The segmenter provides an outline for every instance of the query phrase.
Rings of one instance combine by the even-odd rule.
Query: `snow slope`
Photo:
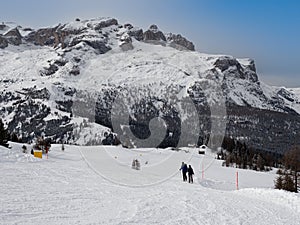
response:
[[[180,165],[166,165],[176,167],[175,176],[157,185],[136,188],[127,186],[121,186],[102,177],[103,172],[94,169],[84,159],[88,152],[97,150],[100,155],[109,152],[114,159],[126,164],[130,167],[132,158],[137,157],[141,162],[141,170],[137,171],[129,168],[128,177],[139,173],[143,174],[146,160],[149,167],[161,161],[162,154],[169,154],[170,150],[165,151],[153,149],[132,151],[116,147],[108,149],[101,147],[91,147],[65,146],[65,152],[60,151],[60,145],[54,145],[48,159],[36,160],[19,160],[21,147],[17,144],[10,144],[14,147],[10,150],[0,147],[1,164],[0,192],[0,224],[292,224],[299,224],[300,218],[300,195],[272,189],[275,172],[263,173],[245,170],[238,170],[240,177],[240,190],[235,191],[235,175],[236,169],[221,167],[221,162],[215,160],[209,156],[192,155],[193,149],[185,149],[171,154],[176,154],[181,158],[192,156],[190,163],[195,169],[195,180],[194,184],[183,183],[178,169]],[[104,162],[103,167],[111,167],[111,177],[116,177],[125,171],[114,170],[114,166]],[[202,163],[209,165],[205,172],[203,180],[200,173]],[[31,155],[20,157],[33,159]],[[154,168],[153,174],[160,174]]]

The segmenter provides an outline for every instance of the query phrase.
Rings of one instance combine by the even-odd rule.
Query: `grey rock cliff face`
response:
[[[218,58],[214,64],[216,67],[217,68],[221,70],[221,71],[229,76],[233,73],[235,77],[242,79],[247,79],[252,81],[253,82],[257,82],[258,80],[258,78],[256,72],[255,65],[253,59],[250,63],[249,66],[243,67],[238,61],[238,60],[232,57],[225,56],[223,57]],[[232,71],[233,69],[234,73]]]
[[[143,39],[143,29],[138,29],[130,28],[128,32],[128,34],[132,37],[133,37],[138,41],[142,41]]]
[[[108,36],[112,31],[117,33],[119,29],[125,28],[129,36],[136,39],[138,41],[143,41],[149,43],[172,47],[181,50],[189,50],[194,51],[195,47],[193,43],[179,34],[172,34],[170,33],[165,35],[162,31],[160,31],[157,25],[152,25],[144,33],[143,29],[134,27],[132,24],[127,23],[121,26],[115,18],[107,18],[105,19],[93,20],[84,21],[76,20],[78,26],[70,27],[69,24],[60,24],[54,27],[51,27],[34,30],[30,28],[21,29],[26,32],[31,31],[28,35],[22,37],[17,27],[11,30],[4,35],[0,37],[0,48],[6,48],[8,44],[19,45],[26,42],[41,46],[59,47],[63,48],[72,47],[82,42],[94,48],[100,55],[112,49],[108,46]],[[3,32],[10,28],[4,24],[1,24],[0,29]],[[111,29],[111,31],[107,33],[106,29]]]
[[[164,34],[160,31],[156,25],[151,25],[148,30],[144,32],[143,36],[143,40],[147,42],[148,41],[162,41],[166,42],[166,38]]]
[[[116,19],[112,18],[104,21],[101,21],[100,23],[95,26],[95,30],[100,30],[100,29],[114,25],[118,25],[118,21]]]
[[[13,29],[7,32],[4,36],[10,44],[15,45],[20,45],[22,42],[22,37],[18,29],[16,28]]]
[[[40,29],[36,31],[30,33],[25,39],[27,41],[35,44],[35,45],[56,47],[60,44],[62,48],[73,47],[80,43],[84,43],[89,46],[95,49],[98,53],[102,54],[105,53],[111,49],[107,44],[107,39],[100,39],[101,33],[99,33],[99,36],[92,37],[85,33],[87,28],[69,29],[65,29],[65,25],[60,25],[53,28],[48,28]],[[110,20],[106,23],[102,22],[96,25],[94,29],[100,29],[104,27],[109,26],[109,24],[117,24],[116,20]]]
[[[188,50],[195,51],[195,47],[193,43],[182,36],[183,35],[169,33],[165,35],[163,32],[158,29],[157,25],[151,25],[148,30],[143,33],[143,41],[156,44],[167,45],[167,44],[171,47],[175,48],[179,50]]]
[[[8,42],[4,37],[0,36],[0,48],[3,49],[7,47],[8,46]]]
[[[22,37],[18,29],[19,28],[15,28],[10,30],[3,35],[0,35],[0,48],[3,49],[7,47],[8,45],[9,44],[14,45],[18,45],[22,44]],[[5,30],[9,29],[9,27],[3,24],[2,24],[0,28],[0,30]]]
[[[26,41],[33,43],[36,45],[45,46],[43,45],[56,47],[57,45],[61,44],[63,48],[66,47],[65,40],[68,36],[72,34],[76,35],[81,33],[81,30],[65,31],[60,28],[64,28],[60,26],[56,26],[58,27],[50,28],[45,28],[34,31],[27,35],[25,38]]]
[[[45,29],[40,29],[36,31],[31,32],[30,34],[25,37],[25,39],[26,41],[34,43],[36,45],[44,46],[45,45],[54,46],[56,43],[56,46],[59,42],[58,38],[59,37],[55,38],[55,32],[56,28],[43,28]]]
[[[184,37],[179,34],[175,34],[169,33],[171,34],[167,34],[167,40],[170,44],[171,47],[177,48],[181,50],[182,49],[186,48],[188,50],[195,51],[195,47],[193,43],[190,41],[189,41]]]

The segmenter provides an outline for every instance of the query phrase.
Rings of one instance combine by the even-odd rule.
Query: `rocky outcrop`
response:
[[[128,29],[129,30],[133,28],[133,25],[128,23],[126,24],[124,24],[124,28]]]
[[[175,34],[170,33],[166,35],[167,37],[167,41],[169,42],[170,46],[180,50],[186,49],[188,50],[195,51],[195,47],[193,43],[189,41],[184,37],[179,34],[175,35]]]
[[[138,41],[142,41],[143,39],[143,29],[131,28],[130,28],[128,32],[128,34],[132,37],[133,37]]]
[[[100,29],[108,27],[114,25],[118,25],[118,21],[116,19],[112,18],[102,21],[95,26],[94,29],[96,30],[100,30]]]
[[[11,30],[1,37],[0,42],[0,48],[4,48],[8,46],[8,44],[16,45],[20,45],[23,40],[41,46],[60,47],[62,48],[73,47],[80,43],[84,43],[93,48],[99,53],[102,54],[112,49],[108,45],[108,36],[113,35],[113,32],[118,32],[123,29],[127,31],[125,32],[132,38],[134,38],[138,41],[143,41],[148,43],[159,44],[164,46],[168,45],[179,50],[195,50],[194,44],[179,34],[165,34],[158,29],[157,25],[152,25],[144,33],[143,29],[135,27],[131,24],[127,23],[123,25],[119,25],[118,21],[113,18],[109,18],[105,19],[82,20],[76,19],[75,22],[64,24],[60,24],[55,27],[45,28],[39,29],[35,31],[30,28],[22,29],[27,32],[32,31],[23,38],[17,27]],[[133,48],[125,38],[122,45],[124,50]],[[10,28],[3,23],[0,28],[4,31]],[[105,29],[110,27],[112,29]]]
[[[124,51],[132,50],[133,49],[132,40],[130,36],[131,35],[129,35],[126,33],[124,33],[120,38],[119,43],[119,47]]]
[[[60,44],[62,48],[73,47],[80,43],[84,43],[93,48],[99,53],[101,54],[105,53],[111,49],[107,44],[107,40],[104,38],[103,40],[101,33],[98,36],[96,35],[85,34],[87,27],[73,28],[69,28],[64,25],[60,25],[53,28],[48,28],[40,29],[36,31],[32,32],[26,37],[26,41],[34,43],[36,45],[56,47]],[[95,29],[99,29],[110,25],[108,24],[114,24],[118,22],[113,19],[107,21],[103,21],[98,24]]]
[[[240,72],[242,68],[240,64],[235,58],[225,56],[223,57],[218,58],[214,64],[215,66],[221,70],[221,72],[225,72],[223,71],[230,69],[228,68],[235,66]]]
[[[64,27],[56,26],[58,27],[50,28],[45,28],[34,31],[27,35],[25,38],[26,41],[33,43],[36,45],[44,46],[44,45],[48,46],[55,47],[61,44],[62,48],[66,47],[65,39],[71,34],[78,34],[81,32],[79,31],[67,31],[60,29]]]
[[[158,29],[157,25],[151,25],[148,30],[143,33],[143,41],[148,42],[158,42],[162,41],[165,42],[167,41],[165,35]]]
[[[277,93],[277,95],[282,97],[287,100],[291,102],[295,102],[295,99],[291,92],[287,91],[285,88],[281,88]]]
[[[16,45],[20,45],[22,42],[22,37],[18,29],[19,28],[14,28],[6,33],[2,36],[1,34],[0,37],[0,48],[4,49],[5,48],[9,45],[7,44]],[[2,25],[2,29],[4,30],[8,28],[6,25]]]
[[[244,65],[242,66],[237,59],[228,56],[224,56],[217,59],[214,64],[216,68],[220,69],[221,72],[225,74],[225,76],[231,76],[231,75],[237,78],[243,79],[247,79],[253,82],[257,82],[258,81],[258,77],[256,73],[256,70],[255,65],[253,60],[248,63],[250,64]]]
[[[2,36],[0,36],[0,48],[3,49],[7,47],[8,45],[8,41]]]
[[[79,44],[80,43],[84,43],[89,46],[98,51],[96,53],[103,54],[111,50],[111,47],[107,46],[107,41],[99,38],[92,38],[84,36],[79,36],[81,37],[74,37],[70,43],[67,43],[68,48],[69,47],[73,47]]]
[[[110,49],[111,51],[111,47],[107,46],[106,43],[100,40],[95,40],[91,41],[85,40],[82,42],[84,42],[88,45],[95,49],[99,54],[103,54],[109,51]]]
[[[7,32],[4,36],[7,40],[10,43],[8,44],[16,45],[20,45],[22,42],[22,37],[18,29],[16,28],[13,29]]]
[[[185,38],[179,34],[176,35],[171,33],[166,34],[166,37],[163,33],[163,32],[158,29],[157,25],[151,25],[148,30],[143,33],[143,37],[142,40],[146,42],[150,42],[150,43],[166,45],[168,43],[169,46],[175,48],[179,50],[188,50],[195,51],[195,47],[193,43],[189,41]]]
[[[34,31],[27,35],[25,38],[26,41],[34,43],[36,45],[45,46],[43,45],[53,46],[57,45],[59,42],[59,40],[55,38],[55,31],[57,27],[53,28],[45,28]]]
[[[126,25],[125,23],[123,27],[126,29],[127,29],[127,34],[130,36],[135,38],[136,40],[141,41],[143,40],[143,29],[134,27],[133,26],[132,24],[127,23]]]
[[[254,60],[251,59],[248,66],[247,67],[252,71],[256,73],[256,68]]]

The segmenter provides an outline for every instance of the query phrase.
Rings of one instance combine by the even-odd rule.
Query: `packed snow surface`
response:
[[[95,146],[91,147],[65,146],[65,151],[61,151],[61,145],[53,145],[47,159],[44,154],[43,159],[37,159],[30,155],[21,153],[21,145],[11,143],[13,149],[0,148],[0,168],[1,172],[0,183],[0,224],[165,224],[287,224],[299,224],[300,218],[300,195],[273,189],[273,181],[277,175],[275,170],[266,173],[222,167],[222,162],[215,159],[212,154],[201,155],[197,154],[197,150],[192,148],[185,148],[180,151],[176,151],[157,149],[137,149],[133,150],[114,147]],[[146,180],[147,176],[160,176],[165,171],[159,171],[157,165],[167,163],[166,168],[174,167],[174,176],[157,184],[145,186],[133,187],[128,179],[121,185],[113,181],[126,172],[128,178],[136,176],[138,180],[142,173]],[[181,159],[191,159],[187,163],[192,165],[195,172],[194,183],[190,184],[182,181],[177,161]],[[136,158],[140,161],[141,169],[137,170],[131,169],[131,161]],[[95,157],[93,161],[97,162],[96,156],[100,157],[98,162],[102,165],[94,164],[89,158],[91,152]],[[170,154],[172,155],[176,164],[172,165],[172,161],[162,160]],[[236,171],[239,175],[239,190],[236,190]],[[109,171],[110,176],[104,176],[105,172],[98,168]],[[111,157],[111,160],[103,161],[105,155]],[[124,166],[123,171],[116,170]],[[118,167],[110,163],[116,163]],[[202,175],[202,167],[205,171]]]

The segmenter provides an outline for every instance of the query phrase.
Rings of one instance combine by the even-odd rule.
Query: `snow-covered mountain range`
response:
[[[189,131],[181,130],[182,125],[194,112],[186,111],[179,116],[177,111],[170,102],[174,92],[178,100],[190,96],[195,104],[200,121],[199,144],[207,141],[212,126],[211,117],[211,106],[219,102],[224,97],[226,104],[226,136],[244,140],[248,144],[256,148],[269,151],[283,152],[293,144],[300,144],[300,89],[272,87],[260,81],[256,71],[254,59],[237,59],[231,56],[203,54],[195,51],[194,44],[179,34],[163,33],[156,25],[152,25],[145,31],[130,24],[121,24],[114,18],[99,18],[88,20],[80,20],[37,30],[21,27],[13,23],[1,23],[0,28],[0,113],[10,131],[17,133],[25,142],[43,134],[57,142],[65,141],[69,143],[86,144],[100,144],[104,139],[110,142],[114,140],[107,134],[117,130],[112,126],[111,114],[117,96],[123,98],[125,107],[130,110],[131,130],[135,135],[144,138],[150,136],[149,121],[156,116],[164,120],[166,131],[161,142],[152,145],[175,146],[181,134]],[[129,104],[132,99],[139,100],[139,103]],[[187,138],[185,144],[195,144]]]

